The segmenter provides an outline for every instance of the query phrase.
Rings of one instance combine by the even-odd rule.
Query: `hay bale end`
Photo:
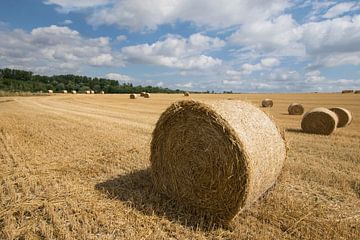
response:
[[[273,105],[273,100],[271,99],[266,99],[262,100],[262,105],[261,103],[262,107],[272,107]]]
[[[288,111],[289,115],[302,115],[304,112],[304,108],[301,104],[297,103],[293,103],[288,106]]]
[[[337,127],[339,128],[349,126],[352,121],[352,115],[350,111],[344,108],[339,107],[336,107],[332,108],[328,108],[337,115],[338,119]]]
[[[301,128],[302,128],[304,132],[309,133],[325,135],[329,135],[335,131],[338,123],[338,118],[336,114],[328,109],[321,107],[310,110],[306,113],[305,114],[302,119],[301,124]]]

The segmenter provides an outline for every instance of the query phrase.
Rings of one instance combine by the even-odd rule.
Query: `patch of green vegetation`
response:
[[[96,92],[104,91],[106,93],[137,93],[141,92],[160,93],[176,93],[183,92],[178,89],[174,90],[167,88],[148,86],[135,86],[131,83],[126,83],[120,84],[119,81],[102,78],[73,75],[59,75],[49,76],[33,75],[33,72],[7,68],[3,69],[0,69],[0,90],[7,92],[28,92],[32,93],[37,92],[46,92],[51,89],[55,92],[63,92],[63,90],[67,90],[68,92],[75,90],[78,92],[84,92],[88,90],[93,90]]]

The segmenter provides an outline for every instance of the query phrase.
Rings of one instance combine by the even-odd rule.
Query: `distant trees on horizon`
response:
[[[178,89],[174,90],[167,88],[148,86],[135,86],[131,83],[124,83],[120,84],[117,80],[113,80],[104,78],[82,76],[69,74],[65,75],[57,75],[49,76],[35,75],[30,71],[20,70],[16,69],[5,68],[0,70],[0,90],[15,92],[19,91],[28,92],[46,92],[51,89],[55,92],[63,92],[64,89],[70,92],[75,89],[78,92],[84,92],[88,90],[93,90],[96,92],[104,91],[106,93],[137,93],[141,92],[162,93],[178,93],[183,91]]]

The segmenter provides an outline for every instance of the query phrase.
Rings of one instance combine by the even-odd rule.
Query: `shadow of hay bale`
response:
[[[222,224],[211,218],[211,216],[204,215],[200,210],[185,206],[180,203],[165,196],[156,191],[152,181],[150,169],[145,169],[132,172],[126,175],[121,175],[115,178],[96,184],[95,188],[100,191],[106,194],[113,199],[117,199],[121,201],[129,203],[130,207],[134,208],[146,215],[157,215],[161,217],[165,217],[171,221],[176,222],[193,229],[198,229],[208,231],[220,228],[230,229],[232,227],[228,224]]]
[[[285,131],[288,132],[299,133],[303,133],[305,132],[301,129],[293,128],[286,128]]]

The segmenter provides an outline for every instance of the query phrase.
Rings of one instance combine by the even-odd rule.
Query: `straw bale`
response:
[[[202,102],[185,100],[172,104],[161,116],[157,123],[152,135],[151,150],[151,163],[152,175],[155,187],[161,192],[176,200],[221,222],[228,222],[240,211],[248,207],[273,185],[281,171],[286,155],[286,145],[275,123],[262,111],[251,104],[239,101],[228,101]]]
[[[337,115],[338,119],[338,122],[337,127],[339,128],[349,126],[352,121],[352,115],[350,111],[344,108],[339,107],[336,107],[328,109],[332,111]]]
[[[265,99],[263,100],[262,101],[262,107],[272,107],[273,105],[273,100],[271,99]]]
[[[293,103],[289,105],[288,109],[289,115],[302,115],[304,112],[304,108],[301,104],[297,103]]]
[[[301,126],[304,132],[317,134],[328,135],[329,135],[335,131],[338,123],[338,118],[336,114],[328,109],[321,107],[319,107],[311,110],[304,114],[304,115],[302,119]]]

